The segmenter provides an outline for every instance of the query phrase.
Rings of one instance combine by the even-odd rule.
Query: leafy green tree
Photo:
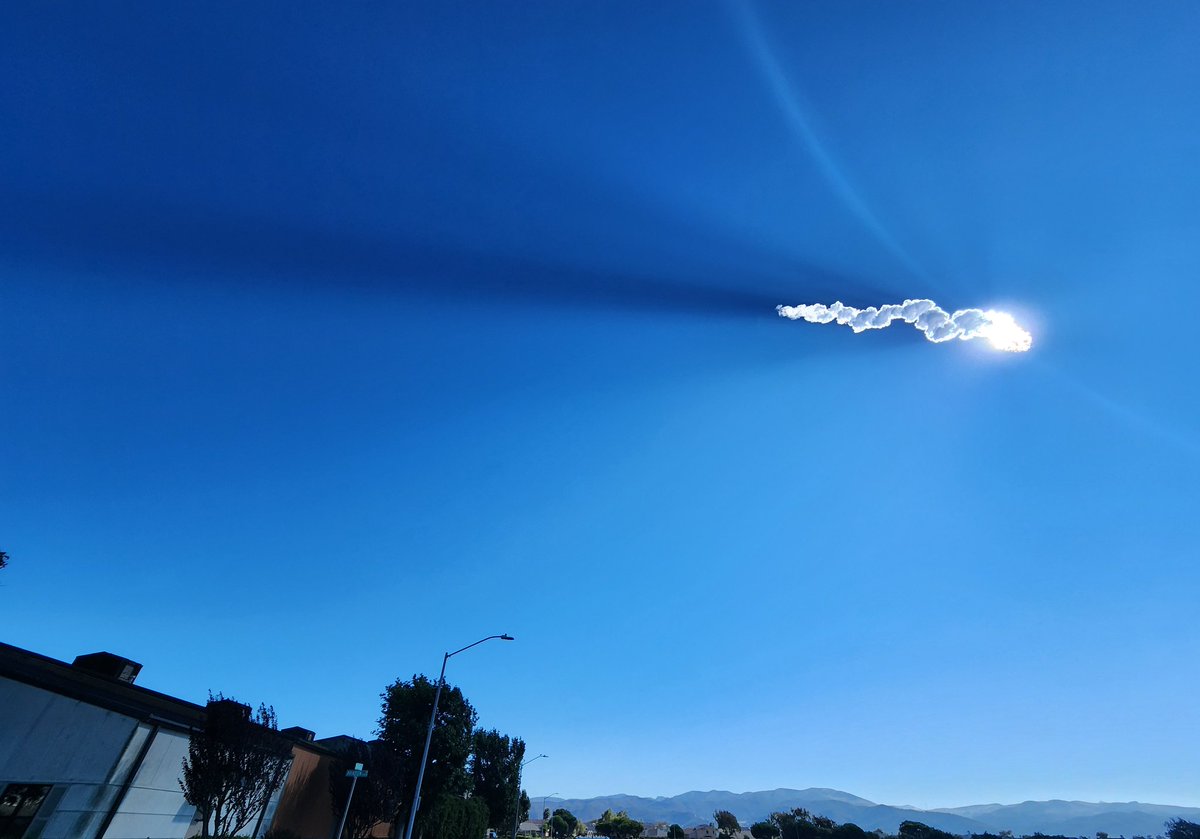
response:
[[[486,804],[480,798],[465,798],[458,794],[442,793],[424,817],[423,839],[480,839],[485,836],[488,828],[489,811]]]
[[[398,824],[407,824],[437,684],[423,675],[414,675],[411,680],[393,682],[381,695],[382,704],[377,733],[394,754],[396,761],[395,785],[401,794],[392,822]],[[466,766],[472,750],[476,712],[458,688],[444,684],[440,698],[421,793],[425,808],[419,805],[413,835],[421,836],[433,805],[446,796],[462,798],[470,792],[473,784]],[[447,810],[441,817],[446,830],[457,829],[460,813],[451,817]]]
[[[1200,839],[1200,824],[1194,823],[1180,818],[1176,818],[1165,823],[1168,839]]]
[[[683,839],[686,835],[684,828],[678,824],[671,824],[668,830],[668,839]]]
[[[7,566],[9,558],[9,554],[7,552],[0,550],[0,570]]]
[[[187,802],[195,807],[201,822],[201,836],[225,839],[241,832],[265,809],[271,797],[283,782],[292,759],[292,744],[278,733],[276,717],[273,707],[262,705],[253,714],[250,707],[219,694],[209,696],[204,729],[191,731],[187,755],[182,764],[183,775],[179,782]]]
[[[718,810],[714,812],[713,817],[718,830],[718,835],[723,839],[733,839],[739,835],[741,831],[741,827],[736,818],[730,811],[724,810]]]
[[[769,820],[778,827],[781,839],[813,839],[815,831],[811,823],[811,814],[803,808],[796,808],[789,812],[777,812],[772,814]]]
[[[502,835],[507,835],[513,825],[521,820],[519,796],[520,767],[525,751],[524,740],[501,735],[497,730],[481,730],[474,731],[472,754],[470,762],[473,795],[485,802],[489,812],[489,825],[494,828]],[[524,813],[528,812],[528,797]]]
[[[621,811],[615,814],[608,808],[596,823],[596,832],[611,839],[636,839],[642,832],[644,828],[643,824],[629,817],[625,811]]]
[[[549,821],[548,826],[552,839],[573,839],[577,832],[580,823],[578,818],[566,809],[558,808],[554,812]]]
[[[901,839],[958,839],[954,835],[915,821],[905,821],[900,824],[898,835]]]
[[[345,838],[350,839],[367,839],[375,826],[389,821],[393,818],[403,794],[396,784],[398,769],[394,755],[385,742],[377,740],[369,743],[353,740],[346,743],[342,756],[329,763],[331,803],[335,823],[340,820],[351,788],[352,780],[346,776],[346,771],[353,768],[355,763],[362,763],[368,773],[366,777],[357,778],[345,824]]]
[[[854,823],[847,823],[836,826],[831,832],[832,839],[874,839],[873,836]]]
[[[753,824],[750,829],[751,834],[754,839],[775,839],[780,836],[780,830],[778,826],[770,821],[761,821]]]

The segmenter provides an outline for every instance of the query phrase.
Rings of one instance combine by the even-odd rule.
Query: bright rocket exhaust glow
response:
[[[1032,342],[1031,334],[1018,325],[1010,314],[993,310],[965,309],[949,313],[928,299],[910,299],[901,304],[894,304],[858,309],[836,302],[828,306],[820,303],[791,306],[781,305],[776,307],[780,317],[822,324],[834,322],[851,327],[856,333],[871,329],[881,329],[890,326],[894,320],[903,320],[923,332],[929,341],[940,343],[956,338],[963,340],[982,338],[988,340],[994,349],[1011,352],[1023,352],[1030,349]]]

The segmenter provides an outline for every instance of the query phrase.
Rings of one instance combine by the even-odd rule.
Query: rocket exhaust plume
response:
[[[776,307],[780,317],[823,324],[833,322],[851,327],[856,333],[866,330],[887,328],[896,320],[902,320],[921,331],[929,341],[940,343],[953,339],[968,340],[979,338],[987,339],[995,349],[1012,352],[1023,352],[1031,349],[1032,335],[1017,324],[1010,314],[993,310],[965,309],[949,313],[928,299],[909,299],[901,303],[858,309],[836,302],[829,306],[819,303],[794,306],[781,305]]]

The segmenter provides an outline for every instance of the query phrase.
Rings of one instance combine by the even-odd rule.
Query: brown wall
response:
[[[298,744],[293,747],[293,764],[271,825],[273,829],[287,829],[293,831],[305,839],[330,839],[337,825],[332,809],[331,795],[329,789],[329,766],[336,759],[328,755],[307,750]],[[388,839],[390,824],[380,824],[373,829],[371,836]]]
[[[329,787],[329,765],[335,759],[329,756],[312,752],[297,744],[293,749],[293,763],[272,823],[272,829],[285,829],[293,831],[305,839],[329,839],[336,826],[333,820]]]

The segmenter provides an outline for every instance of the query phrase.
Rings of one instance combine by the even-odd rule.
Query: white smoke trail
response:
[[[858,309],[836,302],[828,306],[820,303],[794,306],[777,305],[778,316],[791,319],[823,324],[833,322],[851,327],[856,333],[871,329],[881,329],[890,326],[894,320],[903,320],[923,332],[928,340],[940,343],[956,338],[963,340],[986,338],[996,349],[1013,352],[1023,352],[1031,349],[1032,335],[1018,325],[1010,314],[993,310],[965,309],[949,313],[928,299],[910,299],[901,304],[894,304]]]

